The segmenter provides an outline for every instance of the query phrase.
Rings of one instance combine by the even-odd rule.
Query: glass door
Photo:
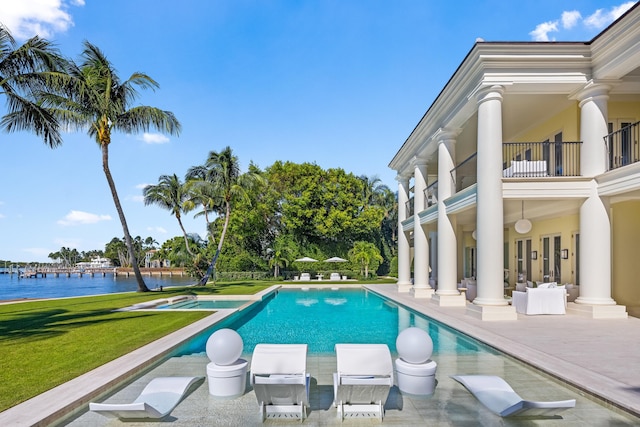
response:
[[[543,280],[544,282],[557,281],[561,281],[561,237],[560,235],[542,237],[542,242]]]
[[[532,243],[531,239],[520,239],[516,241],[516,262],[517,282],[522,283],[532,280]]]

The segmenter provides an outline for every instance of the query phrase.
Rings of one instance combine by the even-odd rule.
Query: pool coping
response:
[[[441,307],[428,300],[415,298],[407,293],[399,293],[396,286],[382,285],[363,285],[364,288],[420,313],[473,338],[519,361],[566,383],[570,386],[589,395],[603,404],[640,418],[640,403],[635,395],[622,391],[628,388],[628,384],[624,384],[614,378],[599,373],[576,363],[537,349],[530,345],[499,334],[498,330],[505,323],[479,320],[466,315],[466,307]]]

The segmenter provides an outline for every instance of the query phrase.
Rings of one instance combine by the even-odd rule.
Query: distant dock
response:
[[[129,267],[103,268],[86,268],[80,269],[76,268],[50,267],[27,267],[25,268],[2,269],[2,274],[17,274],[19,278],[44,278],[48,276],[59,277],[70,277],[74,276],[81,277],[87,275],[91,277],[98,276],[106,277],[108,275],[112,275],[115,277],[129,277],[134,276],[133,269]],[[174,277],[172,276],[183,277],[186,275],[184,269],[180,268],[140,268],[141,274],[148,277],[156,276],[163,277]]]

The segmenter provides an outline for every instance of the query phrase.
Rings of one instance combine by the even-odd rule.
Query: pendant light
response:
[[[521,234],[525,234],[529,232],[532,228],[532,224],[530,220],[524,218],[524,199],[522,202],[522,216],[515,224],[515,229],[517,233]]]

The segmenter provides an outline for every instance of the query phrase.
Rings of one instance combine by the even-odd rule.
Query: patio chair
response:
[[[331,273],[330,276],[330,280],[333,281],[340,281],[341,279],[341,275],[338,273]]]
[[[368,416],[376,416],[381,422],[384,416],[384,406],[393,383],[393,366],[390,352],[387,344],[336,344],[337,371],[334,375],[334,402],[342,421],[345,417]]]
[[[309,281],[311,280],[310,273],[301,273],[300,277],[300,281]]]
[[[252,355],[250,381],[253,386],[260,409],[261,418],[263,422],[269,417],[276,418],[286,414],[291,414],[302,421],[306,418],[306,414],[309,398],[310,375],[306,371],[307,344],[257,344]]]
[[[491,411],[502,417],[519,416],[551,416],[566,409],[575,407],[576,399],[557,401],[546,401],[544,402],[523,400],[511,387],[505,380],[498,376],[482,375],[457,375],[451,377],[463,385],[484,405]]]
[[[203,379],[205,377],[157,377],[150,381],[133,403],[123,404],[101,403],[90,402],[90,411],[98,413],[108,418],[131,419],[159,419],[164,417],[172,411],[184,397],[193,384]]]

